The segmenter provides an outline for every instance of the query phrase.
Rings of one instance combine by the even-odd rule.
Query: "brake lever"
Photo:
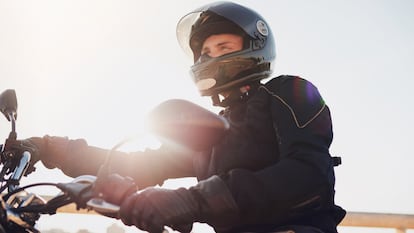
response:
[[[89,207],[98,212],[102,214],[111,215],[116,215],[119,213],[120,207],[121,206],[117,205],[107,202],[104,200],[100,198],[92,198],[86,203],[88,207]]]
[[[94,197],[94,194],[92,188],[96,178],[95,176],[83,175],[85,176],[80,176],[76,178],[70,183],[60,183],[56,186],[63,191],[69,196],[72,201],[76,203],[78,209],[83,208],[92,209],[99,213],[104,214],[111,215],[115,215],[119,212],[120,206],[110,203],[98,197]]]

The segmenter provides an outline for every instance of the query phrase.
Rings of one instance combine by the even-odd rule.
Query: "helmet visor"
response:
[[[190,40],[192,27],[197,21],[200,17],[201,12],[192,12],[183,17],[179,22],[177,26],[177,30],[176,30],[178,42],[179,44],[183,50],[187,55],[188,56],[193,59],[194,55],[192,50],[190,46]]]

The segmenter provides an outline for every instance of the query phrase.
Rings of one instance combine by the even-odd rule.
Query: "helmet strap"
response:
[[[221,102],[220,98],[218,94],[215,94],[211,96],[212,102],[214,107],[215,106],[219,106],[223,107],[225,106],[221,106]]]
[[[226,98],[222,99],[219,98],[221,97],[217,94],[211,96],[213,104],[213,106],[227,107],[233,104],[234,103],[239,102],[243,100],[247,100],[253,87],[256,86],[256,83],[251,83],[253,84],[248,84],[238,88],[230,92],[230,93]]]

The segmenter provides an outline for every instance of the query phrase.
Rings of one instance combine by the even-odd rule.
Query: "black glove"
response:
[[[97,179],[94,184],[93,191],[95,197],[99,197],[113,204],[120,205],[124,199],[136,192],[137,192],[138,188],[133,179],[129,177],[124,177],[117,174],[109,174],[111,175],[102,174],[102,169],[101,168],[97,175]]]
[[[171,190],[159,188],[148,188],[139,193],[136,193],[129,197],[122,203],[120,211],[120,219],[127,225],[134,225],[143,230],[153,233],[161,233],[166,225],[180,232],[191,232],[193,222],[201,222],[212,223],[216,222],[224,216],[228,219],[229,214],[233,218],[238,216],[238,210],[233,198],[223,181],[218,176],[214,176],[209,179],[201,182],[195,186],[189,189],[181,188],[175,190]]]
[[[11,153],[15,155],[24,153],[26,151],[30,153],[31,155],[29,166],[26,171],[24,175],[27,175],[36,170],[35,169],[34,165],[40,160],[40,153],[39,155],[40,148],[31,139],[19,140],[12,140],[8,139],[5,144],[5,145],[3,153]]]
[[[176,190],[171,190],[159,188],[147,188],[140,193],[136,193],[126,199],[121,205],[120,216],[121,220],[127,225],[134,225],[142,230],[152,233],[159,233],[163,232],[164,226],[168,226],[180,232],[190,232],[192,228],[192,224],[194,220],[199,218],[199,212],[198,203],[188,189],[181,188]]]

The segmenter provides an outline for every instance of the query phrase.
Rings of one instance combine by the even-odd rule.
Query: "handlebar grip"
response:
[[[29,166],[30,160],[31,160],[31,156],[30,152],[26,151],[24,151],[21,158],[20,159],[18,164],[14,170],[14,171],[11,177],[10,176],[10,180],[17,182],[19,182],[22,177],[25,173]],[[17,188],[18,184],[18,183],[9,186],[9,192],[11,192],[15,190]]]

